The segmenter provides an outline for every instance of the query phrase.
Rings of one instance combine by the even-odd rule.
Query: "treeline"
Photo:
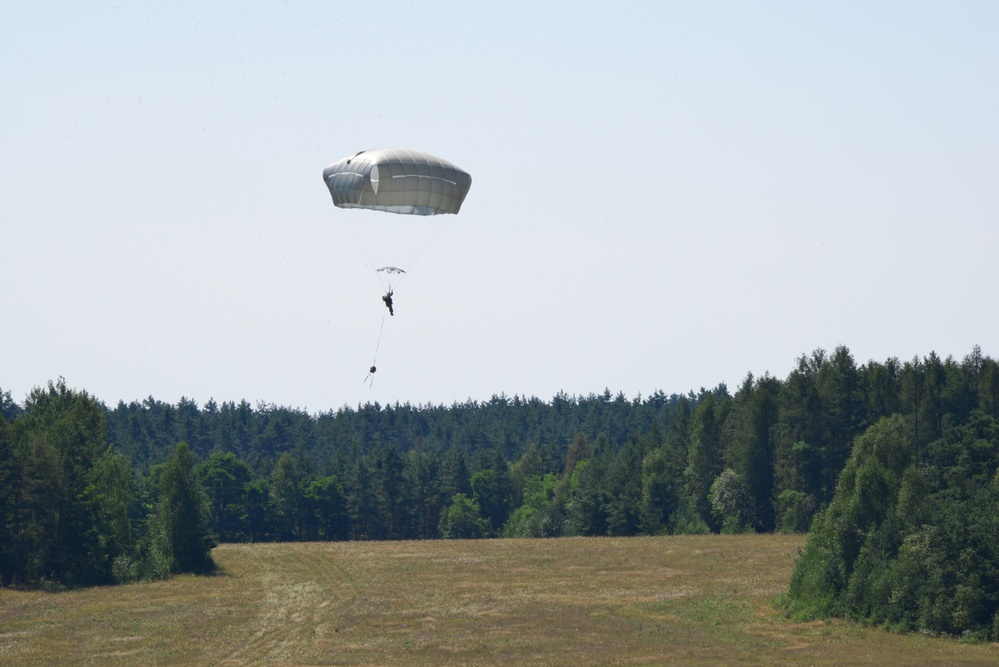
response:
[[[696,394],[628,398],[606,392],[581,398],[559,394],[551,402],[507,396],[449,406],[368,405],[315,415],[268,405],[181,401],[175,406],[153,400],[99,408],[107,434],[81,458],[116,457],[125,472],[97,486],[123,506],[133,533],[114,548],[120,572],[105,569],[111,579],[144,575],[149,569],[154,520],[163,468],[183,442],[192,459],[208,541],[467,538],[496,536],[625,535],[728,531],[806,531],[816,513],[831,503],[855,438],[883,418],[898,414],[907,421],[913,446],[920,452],[975,415],[999,418],[999,364],[976,349],[961,361],[933,355],[903,363],[895,359],[858,365],[845,347],[828,354],[820,350],[801,357],[787,379],[748,376],[733,395],[724,385]],[[3,482],[0,577],[7,581],[59,575],[59,568],[23,571],[29,536],[51,521],[42,507],[29,510],[8,489],[44,488],[50,468],[31,462],[39,453],[25,440],[23,424],[39,409],[33,397],[22,408],[0,393]],[[101,504],[88,498],[90,517],[98,522]],[[65,392],[60,383],[47,392]]]
[[[515,460],[533,443],[562,455],[566,444],[581,434],[591,440],[601,433],[619,446],[630,434],[647,432],[654,425],[668,425],[682,397],[660,393],[631,400],[607,390],[581,398],[560,393],[548,403],[537,398],[495,396],[484,402],[470,401],[444,406],[372,403],[315,414],[276,405],[208,401],[202,408],[194,400],[183,398],[175,405],[149,398],[141,402],[121,403],[106,412],[110,441],[139,467],[163,461],[178,441],[185,441],[202,461],[214,452],[230,452],[246,462],[257,475],[269,476],[281,454],[293,450],[305,450],[318,466],[331,466],[338,457],[363,455],[385,446],[401,452],[423,448],[462,451],[467,457],[482,449],[494,450],[506,460]],[[696,401],[698,396],[690,394],[685,398]]]
[[[101,584],[116,581],[162,578],[174,572],[206,573],[215,569],[209,551],[214,545],[203,512],[205,502],[199,481],[194,476],[195,459],[185,444],[177,445],[167,460],[142,476],[135,475],[131,462],[108,445],[105,414],[98,402],[86,393],[71,391],[60,381],[32,391],[22,409],[12,410],[9,394],[2,394],[0,420],[0,583],[52,586]]]

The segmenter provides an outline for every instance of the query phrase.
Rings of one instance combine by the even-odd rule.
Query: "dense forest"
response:
[[[982,641],[999,641],[999,421],[976,410],[967,422],[946,425],[942,437],[921,448],[911,438],[912,425],[899,414],[884,418],[858,437],[830,505],[816,518],[804,552],[798,560],[784,604],[791,615],[801,620],[838,616],[900,630],[916,630],[929,634],[951,634]]]
[[[86,393],[68,389],[62,380],[35,389],[20,406],[0,390],[0,582],[84,584],[163,576],[173,571],[210,571],[209,548],[217,541],[338,540],[665,534],[699,532],[804,532],[812,525],[857,523],[836,572],[819,583],[800,574],[796,587],[825,590],[829,599],[850,588],[857,562],[870,569],[908,544],[935,539],[959,543],[926,499],[972,493],[968,478],[994,488],[999,412],[999,364],[976,348],[962,360],[936,356],[858,364],[846,347],[801,356],[786,379],[747,376],[733,394],[725,385],[695,393],[628,398],[608,391],[583,397],[557,395],[551,400],[501,396],[447,406],[365,405],[317,414],[265,404],[181,401],[174,406],[150,399],[108,407]],[[859,451],[887,423],[908,451],[885,476],[881,507],[899,503],[898,494],[915,504],[904,518],[917,528],[897,529],[870,548],[874,510],[850,507],[844,484],[874,484]],[[996,596],[990,592],[976,613],[975,622],[995,616]],[[922,501],[911,499],[918,469]],[[821,558],[811,541],[804,560]],[[838,598],[824,609],[847,613]],[[929,521],[939,532],[919,532]],[[995,553],[976,556],[994,564]],[[963,450],[975,450],[973,466]]]

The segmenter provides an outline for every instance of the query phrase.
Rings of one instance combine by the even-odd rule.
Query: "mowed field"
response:
[[[0,590],[0,665],[107,664],[224,665],[662,665],[688,664],[917,665],[998,664],[999,645],[967,644],[951,639],[896,635],[843,622],[790,623],[771,605],[775,596],[785,590],[803,536],[751,535],[626,538],[220,545],[213,553],[223,572],[213,577],[182,576],[163,582],[62,592]]]

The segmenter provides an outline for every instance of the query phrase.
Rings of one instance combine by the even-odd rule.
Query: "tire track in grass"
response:
[[[311,639],[326,633],[328,624],[337,617],[337,611],[352,604],[357,595],[355,584],[349,573],[339,562],[342,553],[329,543],[299,544],[292,551],[285,546],[262,555],[263,545],[254,545],[254,556],[260,556],[255,584],[260,593],[260,608],[248,639],[219,662],[224,665],[241,665],[280,662],[300,657],[302,647],[307,645]],[[295,653],[289,656],[289,649]]]

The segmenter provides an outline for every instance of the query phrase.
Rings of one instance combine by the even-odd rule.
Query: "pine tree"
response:
[[[711,485],[722,470],[723,466],[721,432],[730,399],[717,399],[714,394],[707,393],[692,414],[691,435],[686,468],[684,472],[684,499],[691,516],[685,517],[689,521],[702,521],[710,526],[717,527],[712,514],[709,494]]]

